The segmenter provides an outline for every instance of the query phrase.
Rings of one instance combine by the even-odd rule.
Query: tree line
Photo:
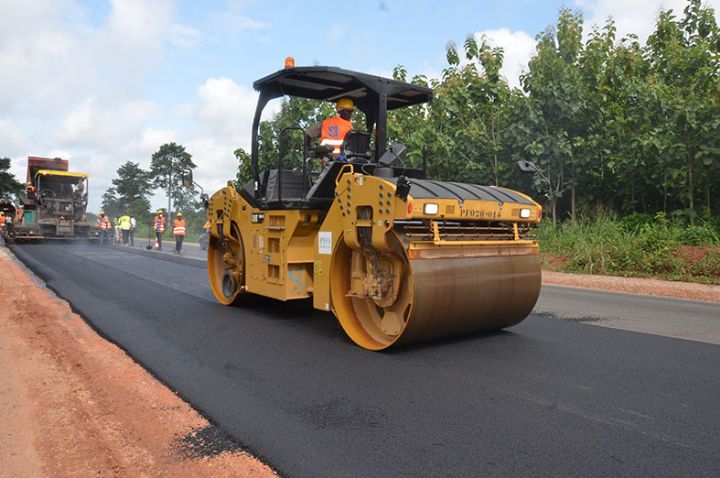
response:
[[[536,50],[520,80],[523,89],[511,88],[499,73],[503,60],[503,50],[468,37],[461,50],[452,44],[447,49],[448,65],[439,81],[416,77],[411,81],[434,87],[435,99],[429,106],[394,113],[393,138],[411,144],[417,161],[419,145],[427,145],[431,158],[432,175],[442,179],[515,186],[519,184],[513,166],[517,159],[533,160],[550,180],[544,188],[552,217],[576,217],[577,213],[601,206],[626,214],[634,212],[674,212],[692,223],[697,216],[717,214],[720,165],[720,72],[719,67],[720,37],[714,11],[701,5],[700,0],[689,0],[680,16],[669,10],[660,11],[654,30],[643,45],[633,33],[617,40],[615,22],[609,18],[602,27],[593,28],[583,41],[583,19],[580,13],[562,9],[556,23],[538,35]],[[406,79],[406,71],[401,67],[395,69],[395,78]]]

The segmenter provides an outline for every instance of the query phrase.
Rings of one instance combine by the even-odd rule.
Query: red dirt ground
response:
[[[0,390],[0,477],[170,476],[175,477],[276,477],[271,469],[236,446],[208,452],[201,436],[214,427],[169,389],[160,383],[116,346],[102,339],[63,301],[49,291],[11,257],[7,249],[0,247],[0,365],[3,369]]]

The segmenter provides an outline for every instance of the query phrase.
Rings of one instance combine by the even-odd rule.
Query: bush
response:
[[[681,245],[708,246],[720,244],[718,232],[710,222],[686,228],[683,223],[662,213],[654,215],[636,214],[619,219],[612,213],[600,211],[591,216],[586,216],[554,226],[550,221],[542,222],[535,232],[543,253],[567,259],[560,269],[569,272],[631,276],[658,276],[676,279],[691,280],[695,277],[702,282],[720,282],[720,253],[712,252],[692,266],[678,253]]]
[[[653,223],[653,216],[649,214],[641,213],[634,213],[626,216],[620,220],[620,226],[626,231],[634,234],[638,232],[642,226]]]
[[[720,245],[720,234],[711,224],[707,223],[701,225],[689,226],[681,233],[681,242],[686,245],[703,246],[707,246]]]
[[[717,278],[720,278],[720,251],[712,251],[705,256],[692,266],[690,272],[692,275]]]

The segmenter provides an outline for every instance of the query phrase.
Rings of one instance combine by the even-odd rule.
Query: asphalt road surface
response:
[[[573,306],[571,290],[550,287],[543,291],[541,306],[551,311],[555,299],[573,320],[559,320],[549,313],[537,313],[508,331],[379,353],[364,351],[349,342],[331,315],[313,310],[308,302],[285,303],[249,296],[242,306],[224,307],[215,303],[208,286],[204,263],[195,260],[127,252],[121,249],[50,244],[13,246],[14,252],[101,333],[120,346],[244,446],[287,477],[502,476],[718,476],[720,472],[720,345],[587,325],[600,320],[605,310],[615,317],[626,312],[613,305],[612,295],[584,291]],[[684,310],[711,315],[706,320],[720,317],[720,306],[642,297],[639,308],[654,308],[680,322]],[[583,318],[584,307],[594,312]]]

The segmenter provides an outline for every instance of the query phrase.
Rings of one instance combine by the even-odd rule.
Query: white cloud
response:
[[[683,11],[687,4],[687,0],[635,0],[631,1],[623,0],[576,0],[575,4],[583,10],[588,26],[595,25],[602,26],[609,16],[616,21],[618,39],[630,33],[636,34],[641,42],[644,42],[654,29],[658,14],[662,10],[672,9],[678,17],[682,15]],[[703,4],[715,8],[716,12],[720,6],[720,0],[704,0]]]
[[[76,146],[93,147],[99,149],[115,149],[125,143],[130,133],[136,133],[142,130],[142,125],[159,114],[159,107],[151,101],[137,100],[124,101],[112,108],[107,102],[101,102],[93,97],[86,99],[71,111],[61,122],[54,135],[57,143],[66,146]]]
[[[346,34],[346,27],[338,22],[333,22],[330,26],[327,31],[327,39],[331,41],[338,41],[342,39]]]
[[[172,4],[170,0],[151,1],[147,0],[114,0],[105,24],[98,27],[90,27],[85,20],[86,12],[72,0],[44,1],[43,0],[3,4],[0,22],[0,114],[18,110],[46,116],[58,113],[82,100],[91,91],[114,89],[121,92],[154,65],[161,51],[162,41],[171,23]]]
[[[257,98],[257,93],[250,89],[237,84],[234,80],[227,78],[209,78],[198,90],[198,103],[195,114],[197,120],[206,130],[213,131],[222,136],[237,142],[241,141],[249,137],[249,133],[252,117]]]
[[[201,31],[195,28],[176,23],[171,25],[169,30],[170,36],[170,41],[174,46],[183,47],[191,47],[196,45],[200,40],[202,36]]]
[[[149,157],[158,150],[160,145],[173,142],[178,142],[181,134],[177,131],[172,129],[146,128],[142,132],[138,141],[133,144],[131,148],[137,155],[147,158],[148,165],[150,161]]]
[[[111,0],[108,14],[98,22],[89,21],[89,10],[78,0],[26,0],[14,2],[2,2],[0,21],[0,140],[3,154],[13,156],[13,173],[23,178],[27,155],[58,156],[71,159],[71,168],[92,174],[91,207],[97,207],[101,196],[120,164],[127,160],[139,161],[148,154],[153,140],[174,136],[149,123],[158,120],[159,106],[137,95],[143,77],[153,70],[162,56],[165,40],[184,36],[186,43],[193,34],[187,30],[172,29],[173,0]]]
[[[536,41],[527,33],[523,31],[512,31],[506,28],[499,29],[490,29],[477,32],[475,36],[479,43],[484,37],[490,45],[503,48],[504,56],[503,66],[501,70],[501,75],[505,77],[510,85],[516,87],[520,86],[519,78],[520,74],[527,70],[527,63],[535,52]]]
[[[12,155],[20,154],[27,144],[27,140],[22,130],[12,122],[8,120],[0,118],[0,144],[3,148],[2,155]]]
[[[237,169],[237,161],[233,154],[234,150],[241,146],[248,152],[250,148],[251,128],[258,95],[255,91],[228,78],[208,78],[198,89],[198,96],[193,117],[196,123],[192,127],[192,132],[185,145],[198,167],[196,171],[196,181],[209,191],[213,191],[225,185],[227,180],[234,177]],[[280,99],[270,102],[264,109],[262,119],[268,119],[279,110]]]

